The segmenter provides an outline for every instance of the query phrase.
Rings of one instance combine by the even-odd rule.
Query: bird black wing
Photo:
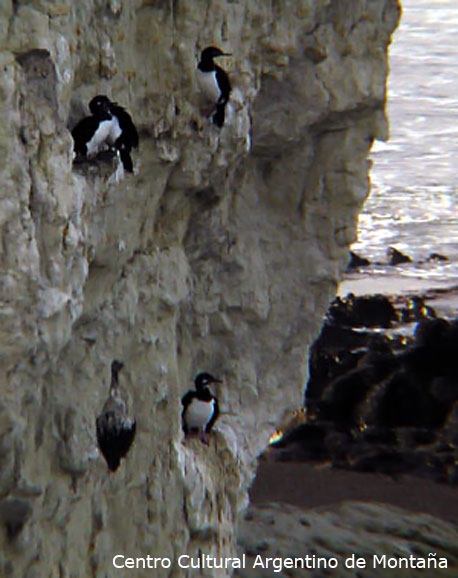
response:
[[[185,419],[186,410],[196,396],[197,395],[195,391],[190,390],[183,396],[182,400],[182,404],[183,406],[181,417],[182,417],[182,426],[185,433],[187,433],[187,427]]]
[[[98,445],[111,471],[116,471],[119,467],[121,458],[126,456],[134,440],[136,431],[136,421],[123,418],[121,419],[112,412],[107,412],[100,415],[96,420],[96,429]]]
[[[71,133],[74,141],[74,150],[78,155],[87,156],[87,144],[91,139],[98,127],[100,122],[95,116],[90,116],[84,118],[76,124]]]
[[[118,436],[118,440],[119,452],[121,457],[125,457],[127,454],[134,440],[136,432],[136,423],[135,419],[131,420],[126,420],[123,424],[121,428]]]
[[[218,401],[216,397],[213,397],[214,402],[213,409],[213,414],[210,420],[207,424],[205,430],[206,433],[209,433],[218,418],[220,413]]]
[[[137,148],[139,143],[139,138],[137,130],[128,112],[122,107],[114,103],[110,105],[110,110],[113,115],[117,117],[122,133],[118,140],[116,142],[122,143],[131,148]]]
[[[226,104],[227,103],[223,102],[222,103],[218,102],[215,107],[215,111],[212,116],[212,122],[217,126],[220,128],[223,127],[225,120],[225,110]]]
[[[221,92],[221,94],[218,100],[218,104],[225,104],[229,100],[229,96],[231,91],[231,86],[228,74],[222,68],[215,64],[216,78],[217,82]]]
[[[128,147],[118,139],[115,144],[118,149],[120,153],[121,160],[124,168],[127,172],[133,173],[133,162],[130,153],[130,148]]]

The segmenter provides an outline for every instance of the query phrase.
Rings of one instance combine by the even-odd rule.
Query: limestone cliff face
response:
[[[307,348],[315,337],[354,238],[356,214],[368,191],[367,154],[373,138],[385,136],[384,105],[387,68],[386,48],[400,13],[396,0],[282,1],[79,0],[14,2],[6,0],[0,6],[1,111],[0,270],[0,575],[25,577],[116,576],[112,555],[177,557],[182,554],[232,555],[235,551],[234,524],[244,504],[256,457],[284,413],[300,405],[307,371]],[[113,164],[102,161],[73,166],[73,144],[69,129],[87,112],[87,103],[95,94],[106,94],[127,108],[140,130],[140,151],[134,154],[136,174],[116,182]],[[115,357],[125,362],[120,384],[138,424],[135,445],[117,473],[110,475],[97,450],[94,421],[107,395],[110,363]],[[224,413],[208,448],[196,440],[184,441],[180,423],[181,399],[196,371],[206,369],[225,380],[216,390]],[[194,76],[198,51],[212,43],[234,53],[224,64],[234,84],[225,127],[219,131],[202,114]],[[175,564],[171,570],[154,571],[157,576],[186,576]]]

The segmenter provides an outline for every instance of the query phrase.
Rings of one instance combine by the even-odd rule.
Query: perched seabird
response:
[[[137,131],[130,116],[124,108],[111,101],[104,95],[99,95],[90,100],[89,107],[92,115],[83,119],[74,127],[72,134],[74,141],[74,149],[77,155],[85,157],[96,155],[105,144],[112,146],[119,152],[124,169],[129,172],[133,172],[133,163],[130,155],[132,148],[137,148],[139,140]]]
[[[198,374],[194,381],[196,391],[191,390],[186,393],[182,399],[183,410],[182,411],[182,419],[183,429],[186,435],[198,435],[202,441],[206,441],[206,436],[211,430],[219,415],[219,407],[217,398],[209,391],[208,385],[212,383],[221,383],[221,381],[208,373],[204,372]]]
[[[133,172],[133,163],[130,155],[132,148],[138,148],[139,140],[138,133],[128,112],[116,103],[112,102],[110,106],[110,110],[115,120],[116,118],[121,132],[114,144],[115,148],[119,150],[124,169],[129,172]]]
[[[105,95],[98,95],[90,101],[89,106],[92,116],[83,118],[73,129],[72,134],[74,141],[74,148],[77,155],[84,156],[93,156],[98,153],[104,144],[114,145],[115,141],[119,138],[121,131],[118,121],[113,116],[110,110],[111,102]]]
[[[105,403],[101,414],[96,420],[96,430],[99,447],[111,471],[116,471],[120,464],[121,458],[126,456],[135,437],[136,427],[136,423],[135,419],[127,416],[126,403],[121,399],[120,395],[118,375],[123,366],[122,362],[114,360],[111,366],[111,380],[109,397]]]
[[[225,116],[225,108],[230,96],[231,86],[228,75],[225,70],[215,64],[214,58],[225,56],[231,56],[231,53],[225,53],[217,47],[211,46],[203,49],[198,66],[198,83],[201,90],[205,97],[214,104],[214,112],[212,116],[212,122],[219,127],[224,126]]]

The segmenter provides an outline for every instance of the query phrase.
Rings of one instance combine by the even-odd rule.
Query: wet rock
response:
[[[357,332],[350,328],[342,327],[326,322],[323,327],[319,337],[312,346],[309,357],[309,379],[307,387],[308,410],[314,410],[314,400],[321,398],[324,387],[331,381],[355,368],[359,361],[365,354],[367,344],[370,338],[368,334],[361,332]]]
[[[401,264],[407,263],[411,263],[412,261],[411,257],[402,253],[394,247],[389,247],[387,251],[387,255],[389,259],[388,264],[394,266]]]
[[[345,371],[322,388],[319,398],[317,398],[317,388],[311,391],[307,390],[307,403],[311,405],[319,419],[331,420],[340,425],[345,424],[349,425],[358,423],[359,417],[358,409],[362,401],[368,397],[375,384],[386,377],[398,366],[398,362],[391,349],[388,340],[375,336],[368,340],[368,349],[360,354],[355,368]]]
[[[406,323],[418,321],[425,319],[432,319],[437,317],[435,310],[430,306],[425,303],[425,299],[419,296],[413,296],[412,298],[407,300],[407,302],[405,306],[401,308],[400,313],[400,318],[403,323]]]
[[[321,333],[311,350],[309,379],[305,400],[307,420],[299,432],[293,431],[282,439],[281,460],[296,460],[330,461],[336,467],[366,471],[376,471],[394,475],[404,472],[411,472],[447,483],[455,479],[454,465],[457,458],[458,428],[458,320],[449,321],[435,317],[435,313],[426,311],[423,299],[414,297],[408,301],[409,321],[419,317],[412,339],[400,333],[396,339],[367,328],[357,331],[349,324],[362,322],[360,311],[356,314],[358,300],[350,294],[345,300],[337,299],[332,304]],[[406,301],[383,298],[383,303],[394,304],[400,312]],[[358,303],[370,303],[371,299],[367,298]],[[440,443],[446,449],[440,450]]]
[[[422,451],[418,453],[424,457],[423,467],[419,467],[419,474],[425,476],[432,478],[435,481],[441,483],[448,483],[453,477],[453,471],[457,458],[455,451],[450,447],[441,450],[437,447],[434,447],[435,452]]]
[[[453,446],[458,448],[458,402],[455,402],[452,407],[448,415],[441,434],[442,439]]]
[[[450,485],[457,486],[458,484],[458,464],[455,462],[448,470],[447,481]]]
[[[458,400],[458,381],[447,376],[440,376],[433,379],[431,386],[431,392],[433,396],[441,402],[452,403]]]
[[[363,296],[356,296],[350,293],[344,298],[337,297],[332,303],[328,312],[328,316],[332,322],[340,325],[352,327],[382,327],[387,328],[391,326],[393,322],[397,320],[397,315],[394,306],[387,297],[383,295]]]
[[[361,267],[366,267],[372,264],[371,263],[367,258],[362,257],[358,255],[352,251],[350,251],[350,256],[349,261],[347,265],[347,271],[349,271],[360,268]]]
[[[407,426],[412,427],[420,427],[424,426],[436,428],[442,425],[446,416],[446,409],[443,404],[435,400],[428,390],[428,382],[413,378],[404,369],[396,372],[387,379],[376,385],[366,403],[367,409],[364,413],[363,418],[366,422],[391,427]]]
[[[403,427],[395,430],[398,443],[403,447],[411,449],[420,446],[429,445],[436,441],[437,435],[435,430],[424,427]]]
[[[442,262],[449,261],[449,258],[441,254],[437,253],[432,253],[428,256],[427,261],[433,261]]]
[[[369,368],[365,367],[355,369],[338,378],[332,382],[324,390],[320,400],[317,406],[317,415],[320,420],[332,421],[339,425],[345,424],[350,425],[356,423],[357,419],[355,412],[358,405],[368,393],[372,386],[371,372]]]
[[[353,446],[353,439],[351,434],[347,431],[330,431],[326,437],[325,441],[325,445],[327,452],[327,454],[331,460],[333,466],[343,467],[348,461],[351,450]]]
[[[437,376],[449,376],[453,378],[458,378],[458,357],[456,353],[458,345],[458,320],[450,323],[443,319],[436,319],[423,321],[418,324],[414,333],[415,339],[415,343],[411,349],[403,354],[402,361],[410,371],[421,379],[431,379]]]
[[[282,455],[280,452],[280,460],[285,460],[292,459],[293,455],[295,460],[299,454],[303,460],[324,460],[328,454],[325,444],[326,437],[329,431],[325,424],[306,423],[297,427],[279,441],[272,445],[272,448],[282,448],[294,446],[297,449],[293,452],[289,451]]]
[[[396,432],[391,428],[375,425],[377,426],[364,424],[361,429],[361,432],[358,437],[365,443],[369,444],[373,446],[378,446],[382,445],[389,446],[394,445],[398,442]]]
[[[354,455],[349,455],[349,460],[345,466],[349,469],[361,472],[373,473],[377,472],[393,476],[408,472],[414,469],[418,469],[423,462],[421,458],[413,452],[409,452],[394,448],[376,447],[371,446],[364,451],[359,448],[355,448]]]
[[[359,349],[365,347],[372,336],[368,332],[360,331],[356,331],[351,327],[343,326],[330,320],[325,320],[319,336],[311,348],[318,352],[324,350],[331,353],[339,353],[345,350],[349,351]]]
[[[420,348],[422,347],[432,349],[437,349],[441,343],[442,343],[447,339],[447,335],[449,330],[450,324],[447,320],[440,318],[429,321],[423,321],[417,324],[414,331],[415,343],[415,347]]]
[[[311,372],[310,378],[307,387],[308,410],[313,412],[317,407],[317,405],[323,394],[324,389],[330,384],[344,376],[350,371],[354,371],[359,359],[364,356],[364,352],[356,353],[344,353],[333,355],[321,355],[314,359],[310,362]]]

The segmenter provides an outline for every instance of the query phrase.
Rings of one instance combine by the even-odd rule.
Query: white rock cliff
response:
[[[235,524],[243,509],[257,456],[286,412],[301,405],[307,374],[307,349],[315,338],[354,239],[357,213],[368,191],[368,153],[373,139],[385,137],[384,107],[388,44],[400,14],[397,0],[194,1],[168,0],[3,1],[0,6],[1,118],[0,273],[0,575],[25,578],[111,576],[129,574],[113,568],[112,555],[170,557],[173,562],[171,570],[133,571],[134,576],[188,576],[175,562],[180,554],[230,556],[236,553]],[[134,153],[135,173],[116,183],[111,162],[73,164],[72,126],[87,113],[88,100],[103,93],[127,108],[140,130],[140,150]],[[95,420],[107,396],[111,360],[122,359],[121,388],[137,421],[137,438],[117,473],[110,474],[96,447]],[[216,390],[224,413],[208,448],[198,440],[185,441],[181,429],[181,398],[198,370],[208,370],[224,380]],[[220,131],[202,115],[195,79],[196,59],[201,48],[214,44],[234,54],[222,64],[229,72],[234,86],[225,126]],[[227,576],[226,571],[201,571],[191,575]]]

